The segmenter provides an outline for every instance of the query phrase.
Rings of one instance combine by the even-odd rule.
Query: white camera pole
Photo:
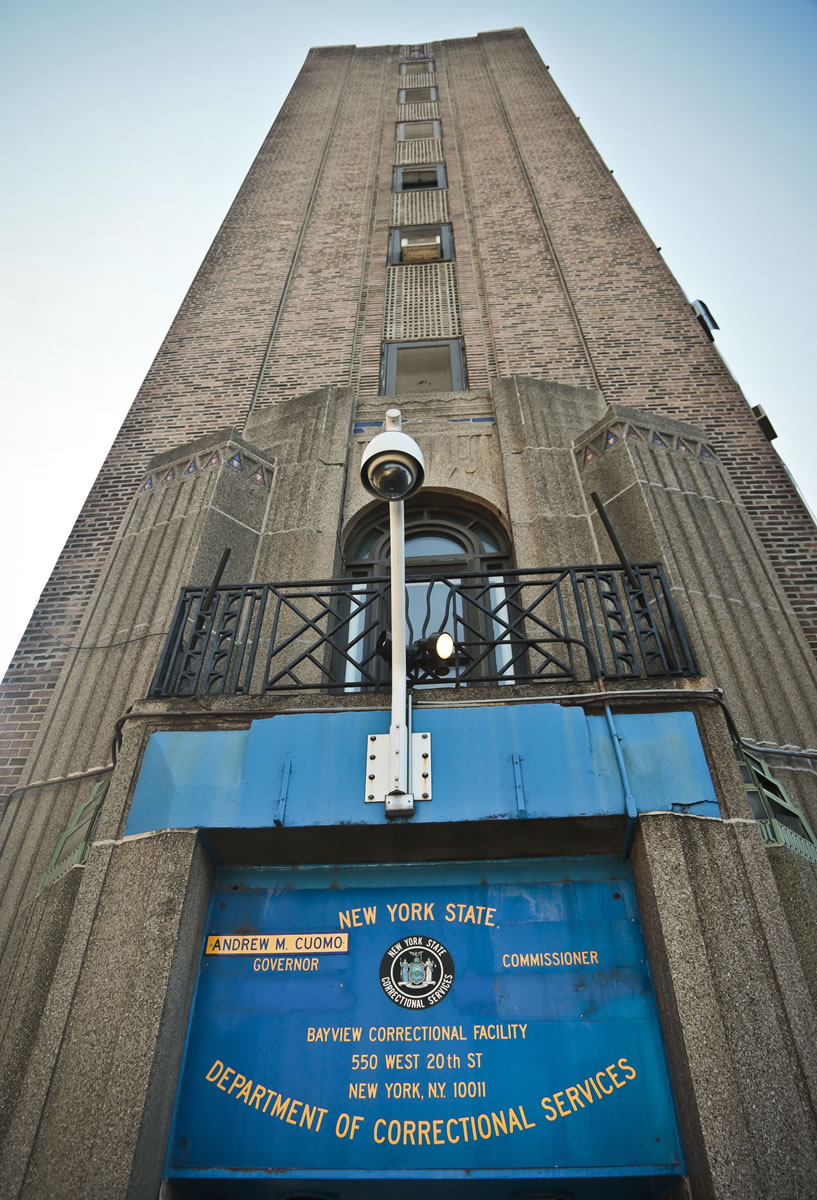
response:
[[[403,499],[389,502],[390,528],[391,634],[392,661],[391,702],[391,720],[389,732],[389,787],[386,801],[387,809],[409,816],[414,810],[413,796],[410,792],[409,763],[410,734],[407,703],[406,625],[405,602],[405,535],[404,504]],[[386,430],[400,432],[402,425],[400,409],[388,409],[386,416]]]
[[[385,813],[389,818],[410,817],[415,814],[415,799],[412,789],[412,775],[418,780],[421,800],[431,800],[431,779],[430,732],[412,736],[407,680],[405,541],[404,501],[422,486],[425,469],[422,452],[416,442],[402,431],[402,417],[398,408],[387,410],[384,430],[373,438],[364,451],[361,463],[361,483],[369,493],[389,503],[390,529],[391,643],[391,708],[388,745],[384,734],[369,734],[367,740],[365,803],[384,803]]]

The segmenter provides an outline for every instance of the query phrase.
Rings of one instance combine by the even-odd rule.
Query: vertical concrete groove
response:
[[[596,388],[604,396],[604,390],[598,374],[575,306],[570,291],[564,271],[554,245],[531,178],[529,174],[503,100],[487,57],[482,39],[478,38],[479,46],[485,68],[486,75],[491,85],[499,108],[509,141],[512,146],[517,159],[520,172],[523,178],[561,285],[572,320]]]
[[[372,260],[375,236],[378,190],[376,185],[379,175],[382,157],[383,137],[375,139],[374,166],[368,177],[372,180],[366,233],[352,340],[348,378],[348,385],[356,390],[359,383],[361,364],[361,354],[360,335],[364,320],[363,316],[368,295],[368,274]],[[375,120],[378,130],[384,127],[387,78],[387,73],[393,61],[393,56],[390,50],[384,57],[383,66],[381,70],[379,94]]]
[[[94,626],[112,624],[116,629],[130,598],[132,581],[147,563],[149,567],[143,593],[155,582],[168,584],[163,595],[175,598],[176,585],[171,587],[165,560],[174,561],[182,534],[186,532],[189,551],[175,565],[176,584],[186,573],[190,555],[199,541],[208,508],[221,471],[176,486],[159,496],[151,495],[145,508],[152,511],[152,522],[143,521],[137,536],[115,540],[106,566],[80,629],[80,638],[95,641]],[[54,703],[38,737],[31,760],[31,771],[41,761],[53,763],[57,754],[66,763],[75,750],[78,734],[87,718],[86,709],[73,705],[71,698],[81,694],[87,678],[96,674],[95,703],[119,711],[128,697],[134,677],[148,653],[153,659],[155,652],[152,640],[142,638],[99,650],[76,648],[67,661],[53,701],[68,705],[68,719],[57,738],[48,736],[56,729],[54,714],[58,705]],[[2,942],[6,946],[27,895],[36,903],[31,893],[44,858],[46,840],[52,837],[55,843],[77,804],[79,795],[71,785],[64,785],[68,808],[58,787],[48,808],[46,795],[30,806],[20,837],[29,837],[40,822],[27,872],[16,881],[17,899]],[[113,727],[99,726],[85,753],[86,760],[99,753],[100,742],[113,735]],[[22,812],[22,800],[11,817],[10,834]],[[115,571],[116,583],[108,602],[107,581]],[[8,874],[4,894],[8,893],[15,871]],[[185,523],[194,511],[193,528],[185,530]],[[100,697],[100,687],[107,681],[105,697]],[[127,673],[121,664],[130,663]],[[120,698],[111,706],[115,694]]]
[[[34,1154],[53,1084],[55,1073],[59,1062],[75,1003],[78,982],[85,964],[99,906],[99,899],[110,871],[112,852],[108,851],[101,887],[97,891],[97,895],[90,918],[85,925],[82,950],[74,970],[69,999],[61,1020],[61,1026],[56,1046],[50,1057],[50,1069],[36,1108],[37,1115],[32,1134],[26,1143],[30,1149],[17,1189],[9,1195],[19,1196],[23,1190],[33,1163]],[[32,1060],[37,1052],[37,1043],[41,1040],[42,1034],[39,1030],[25,1074],[26,1081],[32,1078]],[[69,950],[66,937],[62,947],[55,972],[55,977],[59,975],[64,959],[68,958]],[[54,995],[53,987],[42,1010],[41,1022]],[[14,1139],[9,1139],[10,1146]]]
[[[777,713],[764,703],[764,708],[772,728],[780,728],[779,721],[785,721],[801,735],[802,731],[798,710],[808,711],[809,701],[791,669],[791,651],[795,648],[784,634],[774,629],[767,599],[762,595],[756,581],[758,576],[767,583],[769,591],[776,602],[782,602],[781,593],[761,567],[763,553],[752,535],[748,543],[755,551],[750,562],[747,556],[747,539],[735,535],[735,508],[733,504],[716,502],[717,508],[713,514],[712,502],[702,497],[698,479],[686,482],[681,476],[682,470],[688,473],[693,465],[685,458],[657,452],[653,456],[666,506],[679,516],[672,524],[675,538],[684,526],[682,507],[694,512],[689,500],[682,506],[681,498],[686,490],[701,498],[694,524],[699,544],[695,553],[699,564],[696,573],[701,581],[715,578],[727,612],[736,593],[742,602],[743,617],[732,627],[740,636],[744,651],[739,660],[733,658],[736,674],[743,673],[751,695],[749,665],[760,646],[766,651],[767,669],[773,672],[776,683]],[[725,634],[722,639],[723,644],[734,639]],[[724,524],[720,530],[716,522],[716,516]],[[778,710],[781,702],[786,706],[783,714]],[[712,551],[714,547],[721,547],[719,554]]]
[[[280,295],[264,354],[241,430],[245,429],[259,398],[267,367],[286,304],[289,292],[305,237],[334,133],[355,54],[354,48],[350,55],[342,82],[338,90],[338,98],[334,108],[329,130],[325,141],[297,241]]]
[[[746,655],[742,647],[736,647],[731,621],[725,627],[722,605],[714,605],[706,594],[705,581],[713,579],[719,582],[718,564],[713,565],[706,551],[688,537],[681,521],[667,518],[667,510],[672,514],[674,507],[671,502],[659,503],[654,496],[651,503],[654,518],[660,527],[660,538],[668,553],[673,546],[683,549],[683,556],[692,567],[691,573],[683,570],[673,548],[674,573],[696,622],[698,644],[703,648],[707,670],[715,675],[714,682],[720,686],[724,684],[724,675],[729,676],[739,685],[739,694],[726,695],[730,704],[753,694],[754,674],[747,667]],[[763,700],[759,705],[747,704],[749,719],[772,722],[773,718],[768,705]],[[703,594],[699,596],[692,595],[699,584],[704,584]],[[704,617],[697,611],[700,606],[704,611]],[[722,662],[725,668],[722,674],[719,667]],[[709,632],[710,626],[714,631],[714,637]]]
[[[458,169],[460,186],[463,194],[463,221],[471,249],[471,272],[474,282],[474,291],[477,301],[483,347],[489,378],[498,376],[498,370],[494,331],[492,326],[489,307],[486,302],[487,291],[482,264],[478,234],[473,220],[472,185],[460,144],[461,132],[454,87],[443,44],[437,44],[436,51],[439,55],[439,61],[445,81],[445,101],[451,115],[451,131],[448,137],[443,133],[444,137],[452,146]],[[467,365],[468,348],[466,344],[466,361]],[[454,235],[456,247],[456,229]]]

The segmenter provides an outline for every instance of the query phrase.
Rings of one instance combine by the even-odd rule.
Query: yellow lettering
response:
[[[623,1058],[618,1061],[618,1067],[625,1072],[628,1081],[636,1078],[636,1070],[629,1064],[627,1058]]]
[[[240,1074],[236,1074],[234,1079],[228,1091],[228,1096],[239,1084],[240,1079],[242,1088],[246,1081],[244,1076]]]
[[[274,1093],[277,1097],[270,1111],[270,1115],[273,1117],[277,1116],[279,1119],[284,1120],[290,1103],[290,1098],[284,1098],[280,1093]]]
[[[248,1102],[250,1105],[255,1104],[256,1110],[258,1110],[261,1098],[264,1096],[267,1090],[263,1085],[257,1085],[249,1101]]]
[[[619,1081],[616,1075],[614,1065],[610,1065],[606,1070],[606,1072],[614,1084],[616,1088],[620,1088],[624,1086],[627,1080]]]
[[[574,1111],[579,1107],[585,1107],[579,1096],[578,1088],[574,1086],[565,1088],[565,1093]]]
[[[206,1075],[206,1079],[209,1081],[214,1082],[224,1069],[224,1065],[220,1060],[216,1060]]]
[[[235,1074],[234,1069],[230,1068],[225,1068],[221,1078],[215,1085],[221,1090],[226,1091],[227,1089],[223,1086],[228,1076]]]
[[[236,1094],[236,1099],[243,1099],[247,1104],[253,1084],[253,1080],[248,1080]]]
[[[601,1082],[601,1078],[604,1073],[603,1071],[598,1073],[595,1077],[599,1088],[606,1094],[612,1094],[613,1090],[612,1088],[608,1088]]]
[[[378,1144],[383,1144],[385,1141],[385,1137],[378,1137],[378,1127],[381,1126],[386,1127],[386,1119],[380,1118],[375,1121],[373,1133],[373,1139]]]
[[[565,1094],[562,1090],[554,1094],[553,1099],[559,1111],[560,1115],[564,1117],[570,1114],[571,1110],[563,1108],[560,1098]]]
[[[541,1105],[545,1111],[546,1119],[547,1120],[552,1122],[558,1119],[558,1115],[553,1105],[550,1097],[544,1097],[541,1101]]]

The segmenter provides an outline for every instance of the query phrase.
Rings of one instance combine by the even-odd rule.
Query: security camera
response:
[[[361,464],[361,481],[365,489],[374,496],[387,501],[401,501],[414,494],[422,485],[424,478],[424,460],[420,448],[411,437],[399,430],[387,430],[375,436],[365,449]]]

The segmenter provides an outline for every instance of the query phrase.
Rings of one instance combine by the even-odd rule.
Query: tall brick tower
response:
[[[96,481],[3,685],[6,809],[0,831],[0,1197],[377,1196],[423,1188],[434,1195],[810,1197],[817,1193],[817,826],[815,684],[817,531],[768,439],[769,423],[748,405],[713,345],[706,317],[690,305],[521,29],[421,45],[313,49],[205,258]],[[426,459],[423,486],[405,505],[409,707],[393,740],[390,509],[361,485],[360,456],[395,404]],[[389,764],[403,752],[411,802],[390,805]],[[451,633],[453,656],[436,659],[432,634]]]

